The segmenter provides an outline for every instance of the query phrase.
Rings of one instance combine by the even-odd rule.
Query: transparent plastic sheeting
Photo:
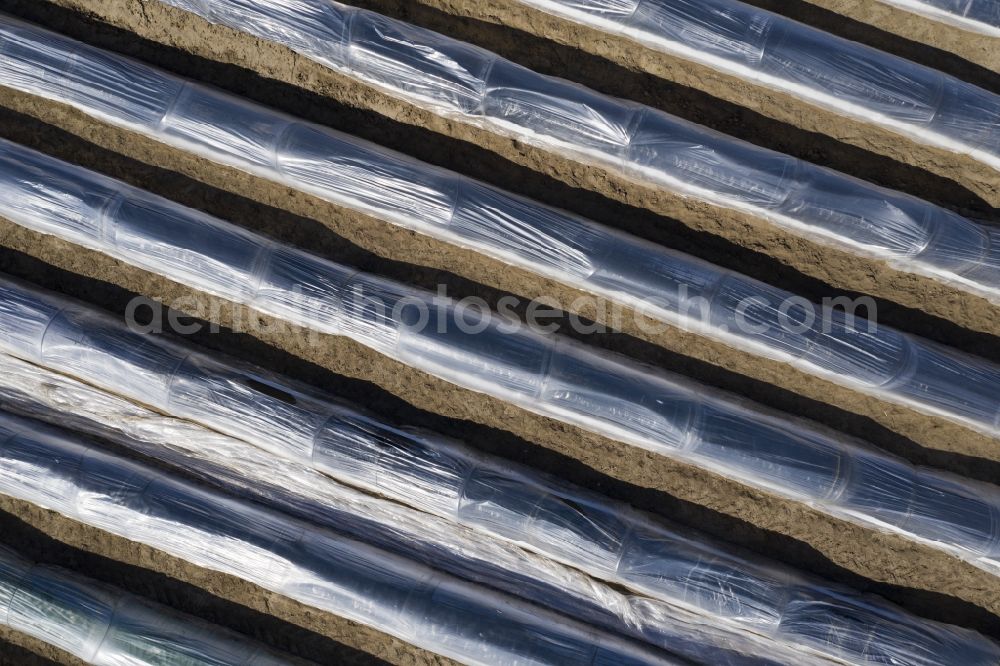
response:
[[[0,176],[0,213],[30,228],[100,251],[116,259],[315,331],[347,337],[399,361],[457,385],[491,395],[524,408],[667,456],[684,459],[733,478],[821,508],[960,551],[974,561],[1000,557],[1000,496],[996,488],[923,471],[811,429],[809,425],[764,412],[684,378],[594,350],[559,336],[545,336],[490,312],[467,307],[434,294],[360,272],[279,243],[175,203],[95,175],[80,181],[81,170],[67,166],[57,171],[47,157],[41,167],[13,177],[12,161],[4,158]],[[998,397],[981,386],[1000,386],[994,365],[957,364],[948,351],[926,344],[918,347],[912,342],[898,362],[909,366],[900,388],[942,398],[962,389],[979,398],[983,413],[995,413]],[[185,367],[154,365],[158,382],[150,383],[143,374],[132,375],[132,385],[146,404],[176,407]],[[839,354],[846,360],[859,353],[884,353],[884,339],[857,336],[830,350],[811,348],[810,353]],[[26,343],[37,358],[57,329],[31,329]],[[742,283],[734,280],[718,297],[737,301]],[[32,156],[8,143],[4,155]],[[6,345],[16,348],[19,337],[11,333]]]
[[[1,286],[8,319],[21,322],[22,329],[51,327],[60,341],[40,358],[51,370],[0,355],[0,400],[35,415],[49,412],[74,426],[96,421],[100,436],[111,430],[138,441],[152,441],[142,452],[163,458],[169,449],[180,453],[181,464],[208,478],[221,479],[258,493],[263,485],[292,488],[298,499],[264,490],[266,500],[312,520],[334,513],[336,523],[360,534],[378,535],[387,521],[412,553],[423,553],[465,576],[524,595],[547,606],[561,608],[560,588],[586,620],[607,626],[607,618],[590,611],[593,604],[633,625],[642,639],[661,646],[666,637],[676,652],[704,663],[742,663],[725,649],[757,659],[762,646],[750,634],[770,638],[776,645],[762,654],[781,663],[807,663],[810,651],[846,663],[885,663],[919,665],[995,663],[998,647],[977,634],[918,619],[885,602],[738,554],[699,535],[668,527],[626,507],[511,462],[476,453],[463,444],[429,432],[401,429],[296,383],[254,367],[205,354],[167,340],[130,331],[120,322],[61,298],[9,283]],[[493,544],[505,540],[647,596],[621,595],[597,585],[575,585],[573,576]],[[96,385],[203,424],[211,432],[204,434],[106,395],[88,385]],[[410,514],[397,507],[385,509],[370,495],[357,496],[308,470],[310,466],[352,485],[399,501],[424,513]],[[172,384],[172,400],[135,390],[137,386]],[[724,634],[726,625],[746,630],[745,645]],[[213,431],[242,438],[275,456],[271,458]],[[238,468],[235,474],[211,467],[221,459]],[[492,562],[503,573],[492,579],[482,578]],[[702,621],[689,621],[676,607],[684,607]],[[799,650],[789,661],[779,645]],[[38,341],[24,338],[23,349],[34,350]],[[480,562],[456,561],[450,550]],[[451,529],[430,516],[462,525]],[[74,376],[85,384],[53,375],[57,372]],[[170,382],[171,368],[185,366]],[[310,507],[309,499],[327,508]]]
[[[898,6],[904,9],[970,30],[1000,38],[1000,3],[995,0],[881,0],[882,2]]]
[[[58,92],[58,97],[116,114],[121,122],[141,116],[149,133],[196,148],[205,157],[257,168],[337,203],[493,257],[633,307],[638,312],[717,339],[740,349],[780,360],[849,388],[958,422],[994,436],[1000,433],[1000,368],[882,326],[877,327],[743,276],[448,172],[442,171],[349,137],[299,123],[215,91],[187,84],[138,64],[81,46],[72,59],[73,46],[65,40],[0,21],[0,34],[7,33],[6,62],[24,64],[33,57],[41,70],[24,69],[13,82],[20,87]],[[114,209],[119,191],[132,198],[135,192],[99,181],[3,144],[4,214],[26,223],[76,224],[62,219],[61,209],[73,203],[82,209],[72,214],[92,220],[106,206]],[[69,61],[77,62],[72,78],[60,78],[48,62],[60,66]],[[135,216],[137,208],[129,204],[121,215]]]
[[[1000,233],[928,202],[746,143],[641,105],[608,97],[561,79],[542,76],[485,51],[420,28],[326,0],[161,0],[199,13],[209,19],[285,45],[325,65],[443,115],[459,117],[523,141],[604,165],[630,178],[762,217],[807,237],[893,263],[898,269],[928,275],[996,300],[1000,297]],[[145,77],[140,104],[124,61],[112,66],[106,57],[56,36],[10,30],[4,79],[37,94],[62,99],[92,112],[127,121],[162,140],[215,151],[211,158],[315,189],[344,189],[346,174],[355,174],[350,144],[330,154],[331,140],[315,129],[292,125],[255,107],[226,105],[189,86],[181,95],[179,81]],[[898,82],[899,73],[887,71],[872,96],[881,103],[880,112],[927,125],[926,136],[957,137],[975,146],[974,153],[1000,167],[1000,98],[921,68]],[[731,44],[793,77],[806,77],[817,67],[829,68],[831,54],[810,44],[796,45],[796,31],[774,29],[774,38],[785,43],[782,57],[759,54],[739,39],[750,39],[764,15],[747,15],[731,21],[715,52]],[[435,174],[424,174],[400,196],[394,189],[380,195],[391,206],[416,199],[423,206],[412,210],[426,224],[459,227],[468,221],[438,191],[423,192],[423,183],[440,184]],[[718,0],[670,3],[696,15],[719,11]],[[848,80],[832,86],[831,100],[872,85]],[[70,49],[78,64],[71,71],[66,64]],[[875,75],[879,66],[854,65]],[[573,253],[562,260],[579,270]],[[83,69],[78,63],[90,61],[98,67]]]
[[[340,483],[312,467],[310,461],[285,458],[193,422],[154,412],[125,399],[51,370],[0,353],[0,402],[5,409],[106,439],[182,469],[243,498],[260,501],[276,509],[472,581],[505,591],[601,628],[638,639],[700,663],[724,666],[759,666],[785,664],[820,666],[843,662],[819,655],[842,649],[825,641],[826,627],[817,625],[804,632],[820,649],[778,642],[782,637],[760,636],[756,622],[750,622],[751,632],[680,598],[663,600],[618,589],[506,539],[476,531],[467,524],[398,504]],[[399,431],[353,410],[339,407],[344,435],[409,443],[420,439],[414,432]],[[693,586],[691,597],[727,594],[739,605],[728,568],[718,567],[714,576],[707,570]],[[399,476],[420,479],[403,500],[416,508],[425,505],[436,475],[403,466]],[[900,626],[920,621],[877,603],[873,612],[862,605],[856,614],[866,628],[878,617]],[[948,652],[950,631],[933,627],[930,642],[915,652]],[[683,544],[702,559],[718,559],[719,551],[709,546],[690,545],[678,534],[668,542]],[[914,653],[912,631],[894,652]],[[339,477],[351,482],[356,477],[334,470]],[[740,559],[726,556],[735,572]],[[281,433],[281,426],[269,426],[268,433]],[[766,579],[777,583],[784,577],[772,574]],[[881,650],[888,651],[882,639],[877,640]],[[954,639],[971,640],[959,632]],[[441,456],[455,455],[446,448]],[[108,384],[107,375],[96,380]],[[258,376],[260,371],[242,367]]]
[[[523,4],[636,41],[655,50],[670,53],[795,96],[867,122],[888,127],[921,141],[972,154],[996,167],[1000,164],[1000,96],[931,68],[828,33],[736,0],[517,0]],[[967,0],[882,0],[912,8],[936,9],[937,13],[1000,35],[1000,4],[994,0],[979,2]]]
[[[678,664],[662,652],[618,638],[499,593],[494,592],[250,502],[241,501],[95,449],[71,434],[0,412],[0,493],[24,500],[127,539],[147,545],[199,566],[233,575],[307,605],[370,626],[425,649],[468,664],[496,665],[555,664],[617,665]]]
[[[69,571],[30,562],[5,547],[0,546],[0,625],[6,626],[62,649],[86,663],[101,666],[277,666],[291,663],[268,652],[264,648],[223,629],[143,600]]]

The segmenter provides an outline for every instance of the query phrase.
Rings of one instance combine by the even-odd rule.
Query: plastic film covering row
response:
[[[895,5],[913,12],[970,30],[1000,38],[1000,4],[994,0],[880,0],[885,3]]]
[[[523,602],[469,583],[253,503],[239,500],[92,448],[75,436],[38,422],[0,413],[0,492],[139,543],[145,544],[199,566],[229,574],[311,606],[370,626],[431,651],[470,664],[677,664],[662,652],[620,639]]]
[[[300,123],[213,90],[187,84],[128,60],[82,48],[75,62],[87,64],[88,80],[105,81],[105,88],[79,88],[79,75],[59,89],[74,99],[96,99],[88,108],[131,104],[119,120],[140,116],[163,137],[173,137],[208,157],[258,169],[330,200],[451,243],[470,248],[573,286],[614,299],[650,316],[719,339],[737,348],[790,363],[806,372],[895,403],[957,421],[991,435],[1000,434],[1000,369],[986,362],[806,301],[747,277],[611,230],[583,219],[329,131]],[[20,150],[3,143],[4,213],[16,219],[56,217],[53,226],[78,224],[59,211],[74,202],[87,210],[71,213],[88,221],[83,233],[94,233],[92,218],[117,205],[116,187]],[[64,48],[45,50],[49,37],[29,30],[23,44],[23,54],[48,54],[61,67],[70,55],[65,39],[53,38]],[[32,79],[50,86],[59,76],[49,68]],[[127,204],[117,217],[144,215],[140,204]],[[161,96],[145,113],[146,99]],[[33,186],[44,181],[53,193]]]
[[[928,275],[989,298],[1000,300],[1000,233],[928,202],[752,145],[640,105],[604,96],[572,83],[540,75],[483,50],[407,24],[324,0],[215,0],[206,3],[169,0],[214,20],[290,47],[323,64],[443,115],[459,117],[521,140],[606,166],[625,175],[675,192],[760,216],[807,237],[890,262],[901,270]],[[207,157],[313,190],[341,189],[357,168],[348,143],[331,157],[322,131],[293,125],[290,120],[246,104],[220,104],[220,98],[145,67],[66,39],[7,21],[0,31],[5,40],[0,77],[8,85],[72,104],[90,113],[125,123],[164,142],[183,145]],[[940,108],[905,108],[899,113],[922,119],[939,133],[959,132],[987,147],[1000,146],[1000,107],[995,96],[951,83],[939,86]],[[436,186],[413,212],[429,225],[458,225]],[[898,96],[933,87],[924,73],[893,88]],[[440,182],[426,173],[405,191],[418,200],[428,177],[436,185]],[[800,48],[811,63],[830,61],[827,52]],[[339,161],[345,165],[328,175],[326,169]],[[399,204],[395,190],[385,198]],[[737,20],[732,30],[746,27]]]
[[[754,82],[783,91],[871,123],[884,125],[920,140],[971,153],[997,167],[1000,163],[1000,97],[942,72],[808,26],[736,0],[518,0],[524,4],[634,40],[652,48],[684,57]],[[902,0],[905,4],[946,5],[984,21],[991,17],[1000,27],[1000,5],[993,0],[977,4],[962,0],[941,0],[924,3]]]
[[[938,71],[823,32],[734,0],[519,0],[547,9],[591,20],[684,52],[698,59],[848,110],[867,119],[907,130],[918,137],[974,153],[1000,164],[1000,113],[996,95]],[[330,67],[357,75],[447,110],[509,122],[530,131],[627,161],[628,138],[644,135],[644,121],[633,117],[641,106],[626,104],[552,77],[542,77],[476,47],[374,13],[323,0],[159,0],[220,23],[287,46]],[[995,20],[998,11],[996,2],[984,2],[969,11]],[[709,151],[718,143],[718,135],[703,133]],[[651,121],[649,129],[660,134],[666,127]],[[561,125],[562,133],[553,132],[555,121]],[[690,139],[683,133],[677,143]]]
[[[633,637],[698,662],[731,666],[799,663],[820,665],[832,663],[825,658],[762,637],[716,624],[717,618],[671,603],[617,589],[503,539],[495,538],[455,522],[344,485],[312,467],[311,463],[280,456],[187,420],[159,414],[126,399],[64,375],[5,354],[0,354],[0,402],[4,409],[109,440],[176,467],[239,496],[264,503],[283,512],[471,580],[510,593],[607,630]],[[391,433],[393,429],[343,407],[344,418],[353,417],[361,428],[369,421]],[[265,372],[244,365],[248,383],[268,380]],[[727,584],[723,577],[715,581],[721,591]],[[279,390],[280,382],[272,382],[269,390]],[[411,430],[404,437],[419,437]]]
[[[788,645],[744,630],[739,623],[728,623],[683,602],[667,601],[617,588],[510,541],[473,529],[467,524],[418,510],[435,474],[422,475],[419,470],[407,470],[405,474],[422,480],[403,505],[342,483],[313,467],[310,460],[293,460],[187,420],[156,413],[129,400],[64,375],[5,354],[0,354],[0,402],[7,410],[106,439],[183,470],[203,481],[246,499],[262,502],[280,511],[467,579],[514,595],[614,633],[635,638],[700,663],[734,666],[799,663],[820,666],[831,663],[820,650]],[[399,442],[420,441],[417,432],[399,431],[355,410],[338,407],[343,421],[351,423],[370,439],[395,435]],[[726,593],[731,585],[728,574],[711,579],[707,574],[700,579],[706,588],[701,595]],[[267,381],[256,368],[241,367],[253,381]],[[822,643],[824,629],[815,629],[813,643]],[[892,620],[903,624],[913,620],[902,615]],[[353,477],[339,472],[335,475],[350,482]],[[345,426],[343,436],[353,435]]]
[[[427,292],[363,273],[264,238],[217,219],[108,179],[68,184],[62,172],[45,169],[28,178],[7,180],[19,189],[0,198],[0,211],[27,227],[58,236],[179,282],[322,333],[346,336],[406,364],[463,387],[494,396],[531,410],[667,456],[682,458],[743,482],[958,551],[975,561],[995,559],[1000,551],[1000,502],[996,488],[912,468],[901,462],[814,431],[807,425],[763,412],[680,377],[595,351],[565,338],[541,335],[517,323]],[[933,395],[977,378],[971,372],[955,380],[961,370],[939,348],[927,345],[919,355],[912,344],[904,361],[911,365],[909,385]],[[155,382],[137,373],[131,378],[147,404],[176,406],[187,367],[153,365]],[[34,345],[32,358],[45,358],[45,343],[59,328],[27,331],[23,344]],[[996,409],[996,394],[981,395],[985,409]],[[17,348],[20,335],[12,330],[6,343]],[[982,373],[997,372],[983,362]]]
[[[42,362],[57,371],[203,424],[208,428],[243,439],[278,457],[271,461],[220,437],[165,435],[176,446],[192,442],[182,455],[241,460],[239,473],[248,487],[280,485],[295,463],[276,463],[284,458],[483,534],[527,547],[554,560],[649,595],[621,600],[607,590],[598,595],[608,610],[615,609],[642,628],[660,618],[662,631],[679,625],[672,647],[686,656],[704,661],[712,646],[758,655],[756,643],[744,646],[706,631],[684,634],[682,616],[667,606],[684,606],[716,627],[733,626],[790,646],[851,663],[937,664],[944,654],[961,663],[988,663],[998,655],[996,646],[977,635],[916,619],[889,604],[739,555],[698,535],[655,523],[628,508],[526,468],[476,453],[459,443],[428,432],[400,429],[289,380],[253,367],[203,355],[186,346],[130,331],[121,323],[64,300],[8,282],[2,302],[19,303],[9,316],[23,318],[24,326],[61,329],[60,339],[88,337],[85,342],[44,355]],[[531,558],[498,556],[496,551],[483,557],[524,576],[500,577],[500,587],[523,585],[521,594],[549,586],[549,592],[531,599],[559,608],[560,603],[550,590],[572,588],[568,578],[551,582],[558,567],[530,566]],[[21,395],[53,395],[58,380],[6,361],[0,364]],[[170,382],[156,373],[184,365],[174,401],[155,403],[160,396],[138,390],[130,377],[144,377],[144,385]],[[75,386],[52,405],[107,405],[108,399]],[[143,421],[132,409],[101,407],[103,423],[134,425]],[[299,471],[288,485],[309,496],[325,485]],[[432,545],[427,554],[474,577],[484,575],[436,552]],[[135,439],[163,438],[164,426],[156,419]],[[344,490],[312,496],[329,507],[343,503]],[[424,552],[420,527],[404,532],[415,552]],[[379,527],[343,515],[336,522],[356,521],[358,533],[376,534]],[[478,549],[452,535],[451,545],[468,555]],[[431,537],[441,539],[448,530],[425,518]],[[405,512],[392,509],[390,522],[403,529]],[[369,496],[363,495],[350,511],[363,514]],[[642,639],[662,645],[655,631],[643,630]],[[304,506],[313,520],[325,510]],[[204,474],[215,479],[227,476],[209,468]],[[76,322],[72,331],[52,316]],[[768,657],[783,660],[777,648]],[[15,400],[9,392],[0,392],[6,401]],[[304,508],[292,501],[293,514]],[[491,541],[482,537],[479,552]],[[725,663],[712,654],[709,663]],[[586,617],[601,625],[601,617]],[[586,607],[577,600],[577,613]]]
[[[62,649],[86,663],[98,666],[277,666],[290,663],[268,652],[264,648],[227,631],[138,598],[69,571],[30,562],[6,547],[0,547],[0,625],[9,627]]]

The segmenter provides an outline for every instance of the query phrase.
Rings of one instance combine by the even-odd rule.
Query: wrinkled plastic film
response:
[[[996,300],[1000,282],[1000,247],[989,242],[986,228],[930,203],[742,142],[641,105],[607,97],[560,79],[542,76],[481,49],[373,13],[317,0],[253,3],[227,0],[211,3],[210,11],[192,10],[214,21],[280,42],[321,63],[439,113],[457,115],[525,141],[593,161],[676,192],[761,216],[803,235],[896,264],[899,269],[929,275]],[[824,105],[914,134],[920,139],[971,153],[990,163],[1000,165],[1000,106],[995,95],[943,74],[727,0],[700,2],[565,3],[540,0],[549,9],[567,4],[574,16],[597,16],[602,25],[617,15],[627,33],[649,33],[662,43],[683,45],[686,55],[741,70],[742,75],[788,89]],[[325,29],[312,19],[320,9],[328,19]],[[243,158],[241,168],[261,168]],[[279,166],[283,176],[304,180]],[[957,248],[950,240],[955,233],[963,241]]]
[[[1000,375],[994,366],[938,348],[924,350],[928,343],[825,308],[815,308],[790,294],[687,256],[609,230],[582,219],[328,131],[302,124],[190,83],[169,113],[168,132],[181,128],[188,144],[200,137],[209,156],[245,157],[243,164],[277,162],[296,185],[340,203],[449,242],[468,247],[560,281],[626,303],[655,318],[723,340],[732,346],[793,364],[805,371],[880,398],[954,420],[995,436],[1000,407],[992,397],[1000,384]],[[147,202],[139,192],[79,170],[55,168],[55,164],[4,143],[8,171],[0,175],[9,194],[4,213],[17,220],[28,215],[89,247],[104,242],[111,218],[122,250],[155,234],[171,239],[183,230],[154,200]],[[216,293],[232,298],[247,296],[240,291],[250,274],[269,280],[263,287],[274,295],[271,305],[292,319],[299,306],[333,314],[332,289],[309,289],[289,296],[289,284],[303,285],[304,259],[278,254],[275,268],[266,276],[258,275],[263,251],[251,236],[231,237],[227,254],[204,265],[185,265],[185,274],[209,269],[224,275],[231,284],[216,286]],[[1000,247],[1000,234],[986,234],[944,211],[933,226],[952,230],[926,251],[943,265],[959,266],[962,257]],[[940,373],[933,388],[903,362],[916,346],[916,353],[934,354],[956,367],[978,365],[974,381],[953,381],[960,373]],[[919,206],[872,199],[871,205],[889,212],[886,219],[898,217],[897,248],[920,243],[921,227],[907,231],[907,221],[921,216]],[[858,192],[838,191],[827,178],[816,185],[848,206],[858,200]],[[826,219],[823,212],[801,200],[796,209]],[[365,332],[373,337],[385,328],[371,319]],[[867,222],[864,233],[877,236],[885,226]],[[631,146],[637,151],[650,144],[640,132]],[[757,192],[762,201],[775,196],[766,189]],[[48,190],[31,186],[37,181],[51,185]],[[383,293],[386,303],[399,299]]]
[[[524,349],[521,359],[508,370],[502,371],[502,376],[505,386],[509,384],[509,390],[518,393],[528,390],[533,390],[532,376],[539,356],[530,349]],[[366,321],[360,322],[357,326],[372,327],[378,331],[389,329],[387,339],[391,345],[394,339],[389,322],[377,320],[370,324]],[[450,357],[448,349],[440,349],[436,342],[430,346],[435,355],[440,358],[443,366]],[[570,381],[579,381],[586,378],[584,373],[578,373],[574,376],[573,368],[560,368],[561,374],[570,377]],[[474,347],[459,359],[466,363],[483,351]],[[662,422],[647,419],[650,431],[655,431],[657,427],[661,426]],[[691,442],[682,438],[678,438],[676,446],[686,446]],[[238,277],[243,275],[245,271],[238,270],[234,273]],[[572,410],[572,403],[575,397],[569,396],[571,405],[568,409]],[[360,313],[368,312],[362,306]],[[560,394],[564,392],[560,389],[554,392]],[[563,396],[559,394],[558,399],[563,400]],[[194,274],[204,268],[198,268]],[[683,422],[683,416],[678,421]],[[352,320],[351,325],[356,325]]]
[[[627,37],[651,48],[680,56],[760,84],[789,93],[838,112],[899,131],[922,141],[970,153],[995,165],[1000,151],[1000,134],[996,128],[996,103],[983,106],[978,100],[997,98],[989,92],[930,68],[811,27],[735,0],[518,0],[524,4],[614,34]],[[913,7],[938,5],[940,11],[986,28],[991,18],[1000,28],[1000,10],[994,1],[986,0],[979,5],[960,0],[961,9],[951,0],[884,0],[893,3]]]
[[[650,372],[647,368],[606,357],[566,340],[543,336],[431,294],[362,273],[256,236],[216,219],[121,185],[121,197],[99,217],[100,238],[75,232],[89,213],[82,204],[68,232],[60,235],[146,269],[310,328],[351,338],[407,364],[464,387],[487,393],[532,410],[665,455],[687,459],[726,475],[829,510],[864,516],[875,510],[847,490],[859,477],[853,467],[859,455],[855,447],[728,401],[683,378]],[[995,366],[881,328],[882,336],[867,336],[845,328],[842,340],[831,335],[822,346],[814,344],[816,336],[802,336],[807,354],[843,372],[861,369],[868,384],[915,395],[931,406],[951,404],[964,384],[963,409],[995,419],[996,397],[988,387],[1000,385]],[[134,370],[128,379],[146,404],[169,404],[171,409],[208,410],[221,389],[207,393],[192,379],[205,374],[197,365],[144,343],[150,367]],[[714,305],[784,335],[774,343],[795,345],[796,338],[778,316],[803,319],[803,312],[738,307],[753,302],[755,284],[731,275],[715,286]],[[974,559],[994,554],[998,539],[996,521],[980,524],[976,533],[956,541],[940,539],[937,516],[914,517],[907,514],[891,524],[904,533],[960,550]],[[64,312],[44,326],[42,341],[35,341],[37,358],[55,359],[66,353],[78,364],[74,315]],[[28,210],[0,210],[30,228],[57,234],[62,216],[45,217],[46,209],[29,196],[8,198],[28,204]],[[994,489],[970,487],[966,494],[954,497],[953,520],[967,521],[963,506],[978,515],[997,511]],[[42,191],[56,196],[66,209],[73,200],[72,188],[60,188],[60,179],[80,176],[81,171],[63,167]],[[39,330],[27,312],[8,336],[14,343]],[[6,155],[48,160],[7,144]],[[295,419],[304,434],[316,424],[296,414]],[[889,483],[899,463],[893,461],[881,472]],[[897,499],[908,507],[912,497],[903,488]],[[37,181],[33,178],[9,178],[3,185]],[[250,436],[255,424],[248,419],[240,436]],[[8,309],[23,308],[15,296]]]
[[[679,192],[762,215],[809,236],[896,263],[901,269],[932,275],[992,299],[1000,298],[1000,247],[985,227],[926,202],[753,146],[641,106],[604,97],[570,83],[541,76],[469,46],[376,15],[323,4],[323,16],[337,14],[333,24],[351,25],[350,72],[442,111],[464,114],[531,142],[558,146]],[[309,125],[131,61],[5,18],[0,33],[4,40],[0,69],[3,84],[71,104],[86,112],[216,160],[364,210],[378,209],[380,216],[429,234],[504,257],[533,258],[544,273],[558,259],[557,268],[585,274],[589,267],[571,252],[532,257],[526,246],[498,247],[451,216],[465,180],[388,153],[382,173],[364,169],[370,144]],[[339,50],[340,26],[328,41],[298,35],[326,55],[319,59],[332,67],[345,58]],[[264,26],[271,3],[247,5],[248,28]],[[357,189],[357,177],[366,172],[369,181],[384,179],[383,187]],[[969,124],[953,113],[940,111],[934,116],[962,126]],[[986,99],[974,101],[978,109],[1000,108]],[[276,32],[295,31],[294,23],[272,25]],[[231,3],[213,3],[217,16]],[[291,21],[296,14],[282,11],[280,21]],[[957,108],[967,108],[973,100],[958,99]],[[473,84],[480,72],[489,72],[479,86]],[[422,170],[413,187],[406,178]],[[958,94],[947,87],[946,99]]]
[[[222,629],[145,601],[71,572],[29,562],[7,548],[0,548],[0,623],[62,649],[85,662],[97,666],[156,666],[167,664],[186,666],[209,664],[216,666],[276,666],[289,663],[250,641]]]
[[[181,468],[207,482],[305,520],[475,582],[516,595],[617,634],[630,636],[698,662],[735,666],[766,663],[828,663],[825,658],[801,652],[802,648],[741,631],[739,626],[715,615],[696,612],[696,606],[677,599],[673,603],[619,590],[550,559],[457,522],[417,510],[434,491],[433,484],[442,474],[404,466],[421,460],[400,456],[396,478],[402,483],[408,477],[418,484],[402,505],[345,485],[291,457],[278,457],[245,442],[182,419],[158,414],[120,397],[8,355],[0,353],[0,401],[6,409],[106,439]],[[342,409],[336,425],[342,439],[369,437],[374,442],[396,431],[364,414]],[[718,576],[719,593],[731,584],[729,576]],[[279,431],[287,425],[277,414],[272,414],[281,425],[272,430]],[[410,434],[402,442],[419,441],[418,435]],[[337,477],[352,480],[351,474],[337,473]],[[349,460],[350,447],[340,459]],[[391,498],[399,493],[385,492]]]
[[[942,22],[949,23],[962,28],[995,37],[1000,37],[1000,5],[994,0],[880,0],[885,3],[894,5],[918,14],[924,15]]]
[[[611,231],[576,217],[375,149],[346,137],[336,137],[312,127],[290,125],[282,135],[282,144],[300,159],[284,159],[297,176],[318,182],[338,201],[457,244],[464,245],[573,285],[620,300],[665,321],[720,338],[735,346],[792,363],[806,371],[898,403],[960,421],[994,435],[999,406],[982,396],[996,393],[1000,374],[983,362],[955,356],[954,365],[983,364],[975,382],[938,383],[938,396],[923,388],[925,378],[905,376],[909,369],[899,364],[899,357],[928,344],[864,322],[856,325],[837,311],[808,307],[788,325],[782,309],[794,296],[694,259]],[[130,243],[147,244],[151,233],[170,239],[181,234],[186,221],[175,222],[154,199],[147,202],[137,190],[69,168],[53,170],[56,163],[4,143],[8,172],[0,175],[11,196],[3,211],[14,219],[35,215],[36,223],[90,247],[104,242],[112,219],[118,244],[127,250]],[[226,276],[231,284],[217,285],[215,292],[230,298],[246,298],[243,286],[261,262],[259,243],[248,234],[231,237],[227,254],[204,265],[193,263],[183,267],[190,274],[209,269]],[[302,267],[289,266],[281,254],[264,287],[276,294],[287,292],[290,283],[302,284]],[[332,310],[335,305],[305,290],[288,303],[272,302],[293,317],[295,307]],[[189,87],[185,96],[210,95],[201,105],[230,120],[238,115],[219,94]],[[937,248],[943,262],[984,240],[974,235],[963,241],[953,234],[951,248]],[[256,117],[246,121],[246,127],[267,127],[265,120]],[[51,191],[31,187],[33,182],[49,182]]]
[[[659,452],[695,459],[728,474],[804,500],[833,501],[841,497],[851,448],[822,437],[813,438],[792,428],[709,398],[683,380],[666,379],[594,354],[574,345],[554,345],[552,340],[523,330],[508,334],[496,321],[486,320],[472,332],[460,325],[483,315],[444,305],[424,293],[350,271],[329,262],[259,240],[256,245],[246,243],[245,257],[273,249],[274,257],[262,264],[270,274],[293,274],[297,278],[274,289],[275,281],[266,276],[232,284],[227,271],[216,271],[213,246],[204,241],[214,237],[225,255],[240,244],[226,242],[226,224],[204,217],[195,218],[194,227],[164,238],[159,216],[153,217],[159,243],[148,243],[130,231],[124,246],[99,247],[112,255],[170,277],[177,262],[185,282],[323,331],[347,335],[409,364],[461,385],[482,391]],[[130,380],[148,403],[203,409],[209,392],[184,391],[203,371],[189,361],[150,347],[149,367],[133,373]],[[42,355],[49,359],[76,353],[76,327],[71,313],[63,312],[45,326]],[[929,356],[919,376],[941,374],[937,357]],[[989,553],[994,534],[985,525],[981,545],[972,550]],[[301,302],[300,293],[313,293],[324,307],[314,311],[309,300]],[[205,265],[202,272],[188,270],[191,265]],[[250,433],[255,425],[249,420],[243,429]],[[306,431],[314,423],[298,420]],[[247,234],[239,232],[234,240],[246,240]],[[191,246],[173,245],[190,238]],[[254,297],[254,285],[264,285]],[[443,321],[443,328],[427,324]]]
[[[401,430],[264,371],[206,358],[154,337],[125,333],[122,324],[65,306],[60,317],[77,321],[58,338],[72,340],[87,330],[90,336],[87,349],[59,345],[60,353],[43,358],[41,363],[145,403],[150,397],[115,379],[116,374],[148,371],[120,361],[131,357],[141,367],[151,355],[129,353],[149,339],[203,372],[186,383],[182,391],[192,399],[171,400],[170,412],[247,440],[281,456],[295,458],[344,481],[471,528],[514,542],[589,573],[791,645],[807,646],[835,658],[856,659],[870,638],[903,663],[926,663],[913,656],[918,653],[939,654],[961,648],[963,662],[968,642],[935,629],[917,633],[930,642],[915,642],[914,634],[894,611],[870,600],[863,600],[726,553],[725,549],[649,522],[626,509],[533,472],[475,454],[455,442],[431,434]],[[891,459],[864,453],[851,463],[867,473],[837,491],[846,496],[841,512],[855,511],[867,521],[899,532],[899,525],[981,545],[981,531],[994,529],[989,517],[975,511],[995,512],[995,504],[975,499],[968,488],[950,484],[943,475],[926,475]],[[831,470],[824,466],[839,450],[814,436],[814,450],[800,455],[796,466],[812,472],[808,482],[829,490]],[[824,608],[836,615],[843,630],[829,637],[806,619]],[[767,436],[748,442],[764,456],[769,445]],[[250,431],[243,426],[246,413],[258,424]],[[311,434],[299,427],[304,423],[321,425]],[[995,558],[978,558],[980,566],[996,565]],[[923,499],[911,503],[915,487]]]
[[[676,664],[661,652],[629,643],[508,597],[459,581],[420,565],[253,504],[245,503],[88,447],[67,433],[0,413],[0,491],[134,541],[154,547],[196,565],[233,575],[306,604],[373,627],[424,648],[470,664],[578,663]],[[39,480],[60,479],[62,494],[41,490]]]

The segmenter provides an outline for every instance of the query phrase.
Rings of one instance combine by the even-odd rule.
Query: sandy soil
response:
[[[820,247],[722,211],[671,198],[458,123],[444,121],[327,72],[285,50],[139,0],[0,0],[0,6],[94,43],[125,52],[472,175],[582,213],[672,247],[678,247],[813,298],[831,294],[833,286],[879,295],[879,320],[1000,361],[1000,318],[987,303],[940,285]],[[224,304],[209,319],[224,327],[219,334],[196,334],[195,341],[283,372],[346,397],[400,421],[438,430],[501,456],[521,460],[651,512],[816,573],[885,596],[918,614],[971,627],[1000,638],[1000,595],[995,578],[942,552],[840,521],[807,508],[456,387],[399,364],[343,338],[309,335],[242,308]],[[4,89],[0,98],[0,135],[121,179],[336,260],[426,288],[446,283],[452,295],[479,295],[491,302],[508,293],[529,298],[545,294],[569,304],[580,293],[540,278],[104,125],[62,106]],[[214,574],[15,501],[0,499],[0,537],[35,558],[75,569],[323,663],[447,663],[388,637],[305,608],[231,578]],[[588,342],[697,379],[868,440],[912,460],[993,482],[1000,479],[996,442],[949,423],[883,403],[680,331],[648,336],[627,317],[621,330],[586,337]],[[0,269],[121,314],[138,293],[171,304],[197,297],[207,313],[213,300],[180,285],[0,220]],[[445,21],[455,36],[500,35],[488,21],[451,18],[431,0],[411,3],[414,15]],[[747,131],[756,116],[750,112],[732,117],[730,131]],[[542,41],[521,35],[523,52],[548,54]],[[117,25],[107,26],[54,3],[98,13]],[[253,334],[231,332],[236,318],[261,324]],[[881,158],[867,153],[854,156],[874,174]],[[922,171],[899,166],[925,188]],[[946,200],[957,191],[945,185],[932,190]],[[470,12],[473,2],[454,4]]]

